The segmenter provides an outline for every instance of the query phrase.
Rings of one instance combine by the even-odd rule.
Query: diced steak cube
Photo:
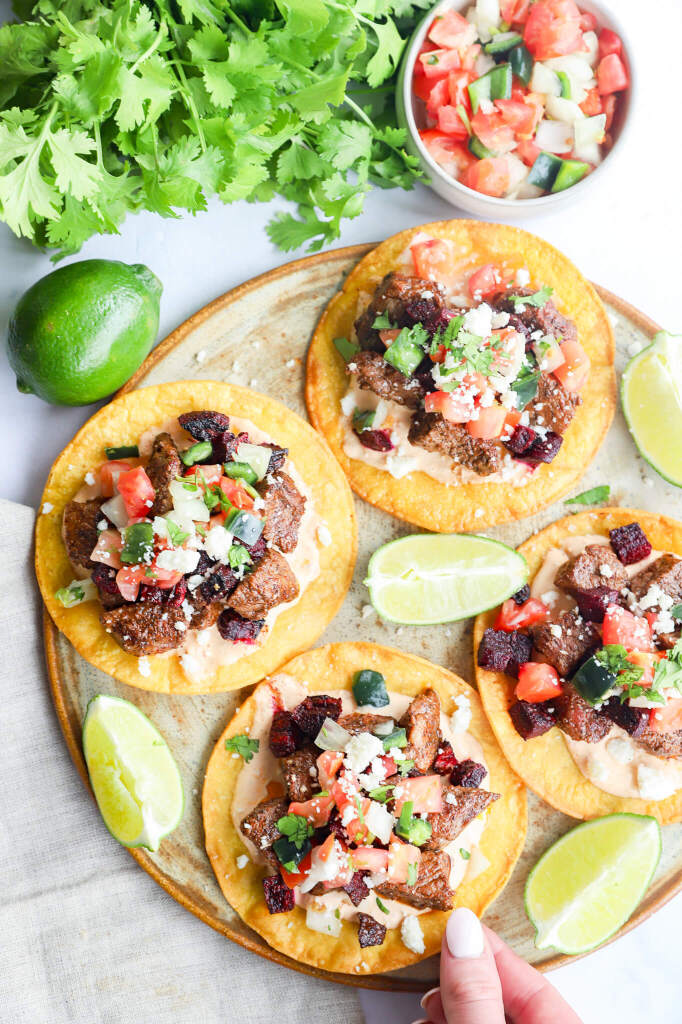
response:
[[[662,758],[677,757],[682,757],[682,730],[660,733],[648,728],[635,740],[638,744],[650,753]]]
[[[541,426],[559,435],[563,435],[574,416],[577,407],[581,402],[580,396],[576,393],[568,392],[555,376],[550,374],[542,373],[538,381],[538,391],[526,408],[531,426]]]
[[[270,914],[288,912],[294,909],[295,903],[294,891],[288,887],[279,874],[263,878],[263,884],[265,903]]]
[[[252,572],[244,578],[229,597],[227,604],[245,619],[262,619],[268,611],[280,604],[294,600],[299,595],[299,584],[286,559],[277,551],[270,549]]]
[[[554,700],[557,712],[557,725],[572,738],[590,743],[598,742],[608,734],[613,726],[610,719],[595,709],[586,701],[578,693],[570,683],[565,683],[562,694]]]
[[[266,541],[271,542],[284,552],[293,552],[298,540],[298,531],[305,507],[306,500],[299,492],[290,476],[284,472],[280,472],[263,480],[257,488],[264,501],[265,526],[263,532]]]
[[[382,352],[385,348],[373,324],[379,314],[386,313],[391,323],[398,327],[411,327],[416,323],[422,323],[427,330],[434,330],[439,322],[445,306],[444,292],[441,285],[432,281],[398,272],[391,272],[385,276],[376,289],[369,305],[355,323],[356,335],[362,348]]]
[[[360,351],[348,365],[349,372],[356,374],[358,387],[362,390],[370,390],[380,397],[414,409],[418,407],[422,394],[422,390],[417,380],[404,374],[392,365],[379,353],[368,351]]]
[[[277,858],[271,848],[274,842],[282,836],[277,826],[277,821],[288,813],[288,802],[282,798],[275,798],[262,801],[248,814],[243,818],[240,827],[242,833],[256,848],[272,866],[277,866]]]
[[[419,411],[413,417],[409,430],[408,439],[410,443],[426,450],[443,454],[457,464],[469,469],[481,476],[487,476],[498,471],[501,465],[501,447],[492,441],[473,438],[463,425],[446,421],[440,413]]]
[[[678,603],[682,598],[682,559],[672,554],[663,554],[652,563],[633,577],[629,584],[629,588],[638,599],[642,598],[649,590],[651,586],[655,584],[669,597]]]
[[[626,702],[622,703],[619,696],[614,696],[605,702],[600,711],[611,721],[633,737],[640,737],[647,731],[649,723],[649,709],[632,707]]]
[[[63,515],[63,535],[68,557],[73,565],[86,569],[91,569],[95,566],[90,557],[97,543],[99,532],[96,524],[104,518],[101,509],[104,499],[97,498],[85,502],[71,501],[65,507]]]
[[[357,914],[358,920],[358,939],[360,947],[364,948],[383,944],[386,933],[386,926],[378,922],[370,915],[360,912]]]
[[[510,296],[529,296],[535,293],[532,288],[511,286],[507,291],[501,291],[489,298],[489,304],[496,310],[508,312],[510,316],[510,326],[522,333],[529,338],[531,333],[539,331],[564,341],[576,341],[578,337],[577,328],[574,322],[559,312],[551,298],[540,308],[528,305],[518,313],[515,305]]]
[[[556,718],[554,702],[532,703],[517,699],[509,708],[509,713],[516,730],[525,741],[544,734],[556,724]]]
[[[406,729],[408,743],[404,751],[405,757],[414,761],[415,767],[421,772],[426,772],[431,768],[437,753],[440,742],[440,701],[437,693],[431,688],[425,690],[413,699],[399,723]]]
[[[175,444],[171,436],[165,432],[160,434],[155,438],[149,460],[146,467],[146,472],[155,490],[155,496],[153,504],[148,513],[149,518],[164,515],[173,509],[173,500],[170,493],[170,485],[182,472],[183,467]]]
[[[481,814],[489,806],[499,798],[499,794],[489,792],[483,789],[465,787],[449,784],[443,779],[443,810],[438,813],[428,813],[427,818],[432,828],[432,834],[421,850],[438,850],[457,837],[466,825]]]
[[[180,425],[197,441],[211,441],[229,429],[230,418],[222,413],[209,410],[201,410],[181,414],[178,418]]]
[[[124,651],[139,657],[157,654],[174,649],[181,645],[185,638],[187,624],[184,612],[179,608],[144,602],[135,604],[129,603],[101,613],[100,620],[106,631],[111,634]]]
[[[586,622],[573,611],[563,612],[559,617],[530,626],[530,633],[535,648],[557,671],[561,677],[571,676],[580,663],[600,644],[600,631],[594,623]]]
[[[609,547],[597,544],[590,544],[579,554],[571,558],[560,567],[555,575],[554,584],[574,596],[605,586],[618,591],[624,586],[627,580],[627,574],[623,566],[614,553]]]
[[[358,735],[363,732],[374,732],[375,727],[392,721],[391,717],[374,714],[357,712],[342,716],[338,719],[338,723],[352,735]]]
[[[423,851],[419,861],[417,881],[413,887],[406,883],[388,882],[376,886],[374,890],[379,896],[396,899],[415,907],[443,910],[450,910],[453,905],[453,893],[448,884],[450,872],[450,857],[445,851]]]
[[[314,793],[319,791],[316,757],[319,752],[311,743],[284,758],[282,762],[282,768],[289,797],[292,802],[304,802],[310,799]]]
[[[617,556],[624,565],[633,564],[649,556],[652,550],[652,546],[638,522],[634,522],[609,530],[610,541]]]

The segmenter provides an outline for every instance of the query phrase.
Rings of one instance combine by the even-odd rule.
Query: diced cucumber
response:
[[[533,72],[533,58],[525,45],[521,44],[513,48],[510,52],[508,57],[513,74],[517,76],[524,84],[528,85]]]
[[[541,152],[536,159],[531,168],[527,179],[530,184],[538,186],[544,190],[549,191],[554,183],[563,161],[558,157],[549,153]]]
[[[242,443],[238,445],[236,452],[237,461],[248,463],[256,474],[256,479],[261,480],[266,476],[272,452],[269,448],[259,445],[247,443]],[[250,480],[251,483],[255,482]]]
[[[139,457],[139,449],[137,445],[124,445],[117,447],[105,447],[105,453],[108,460],[116,460],[123,459],[127,457]]]
[[[264,521],[261,519],[245,511],[236,509],[229,515],[225,524],[226,528],[232,533],[234,537],[251,546],[257,542],[260,537],[264,527]]]
[[[470,152],[479,159],[492,158],[498,156],[499,154],[489,149],[474,135],[472,135],[469,140],[468,145]]]
[[[476,114],[482,100],[489,100],[510,98],[512,87],[512,71],[510,63],[503,63],[490,70],[484,75],[477,79],[468,86],[469,95],[471,100],[473,113]]]
[[[556,73],[559,80],[561,92],[560,93],[561,98],[568,99],[572,99],[572,94],[571,83],[568,74],[564,71],[558,71]]]
[[[562,191],[570,187],[580,181],[589,171],[589,164],[580,161],[572,160],[563,160],[550,191],[554,193]]]
[[[617,680],[617,674],[611,671],[593,655],[579,668],[571,681],[576,690],[588,703],[593,704],[599,703],[614,686]]]
[[[522,36],[514,31],[498,33],[494,35],[492,40],[484,46],[485,52],[492,55],[504,53],[522,43]]]
[[[417,342],[413,341],[408,330],[404,329],[384,352],[384,359],[405,375],[409,377],[418,367],[424,357],[424,349]]]

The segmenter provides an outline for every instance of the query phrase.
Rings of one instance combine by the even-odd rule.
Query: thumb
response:
[[[448,1024],[504,1024],[505,1020],[501,986],[494,958],[485,938],[480,922],[474,913],[466,907],[454,909],[448,921],[442,947],[440,973],[440,994],[444,1016]]]

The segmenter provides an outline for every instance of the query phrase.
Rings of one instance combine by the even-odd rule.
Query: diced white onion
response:
[[[572,100],[554,96],[547,96],[546,111],[554,120],[574,124],[578,121],[585,119],[585,115],[577,103]]]
[[[506,154],[506,159],[510,177],[510,184],[506,195],[511,198],[515,198],[518,191],[528,175],[529,169],[518,156],[513,153]]]
[[[540,149],[555,154],[569,153],[573,147],[574,138],[572,126],[563,122],[543,119],[537,127],[535,142]]]
[[[500,11],[499,0],[476,0],[475,21],[479,36],[482,42],[488,42],[492,37],[491,28],[498,28],[500,21]]]
[[[583,33],[583,41],[588,48],[588,52],[585,54],[585,58],[592,68],[597,64],[598,56],[598,39],[596,34],[593,30]]]
[[[327,717],[324,721],[320,730],[315,740],[315,745],[324,750],[337,751],[344,751],[351,738],[351,734],[331,718]]]
[[[550,58],[545,61],[545,67],[551,70],[555,73],[561,71],[567,74],[570,78],[587,85],[587,83],[595,81],[592,69],[584,54],[570,54],[560,57]]]
[[[116,527],[120,529],[128,524],[128,516],[123,499],[121,495],[116,495],[101,506],[101,511]]]
[[[306,926],[311,930],[324,934],[338,937],[341,931],[342,923],[340,917],[336,916],[334,909],[330,908],[322,910],[316,910],[309,906],[306,912]]]
[[[186,489],[185,485],[179,481],[173,481],[169,486],[170,493],[173,500],[174,510],[181,515],[187,517],[193,521],[208,522],[210,514],[202,496],[192,491]]]
[[[388,844],[395,824],[395,818],[387,809],[384,805],[376,801],[371,801],[369,807],[364,816],[366,825],[370,832],[374,835],[384,844]]]
[[[270,460],[272,453],[270,449],[262,446],[245,443],[241,443],[236,450],[236,457],[237,461],[248,463],[256,474],[259,480],[263,479],[267,473]]]
[[[475,63],[475,71],[477,76],[481,77],[488,71],[495,67],[495,62],[492,56],[482,51],[480,52],[476,58]]]
[[[560,96],[561,92],[561,85],[557,75],[542,62],[535,62],[530,82],[530,87],[532,91],[549,95]]]
[[[516,191],[514,198],[521,200],[537,198],[544,194],[544,190],[538,186],[532,184],[526,179],[521,184]]]
[[[606,115],[601,114],[579,121],[575,126],[575,137],[574,154],[577,159],[596,165],[600,163],[602,158],[600,146],[604,138]]]
[[[387,722],[381,722],[376,725],[373,730],[374,734],[380,736],[387,736],[391,734],[395,727],[395,723],[393,719],[391,719]]]
[[[167,514],[165,518],[171,521],[190,537],[195,536],[195,526],[193,520],[177,511],[173,509]]]

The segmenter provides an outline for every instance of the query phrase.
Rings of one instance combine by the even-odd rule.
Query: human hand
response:
[[[548,981],[534,968],[521,959],[491,930],[481,925],[477,917],[468,908],[458,908],[450,916],[442,943],[439,986],[426,993],[421,1004],[427,1016],[416,1024],[506,1024],[581,1024],[580,1019]]]

